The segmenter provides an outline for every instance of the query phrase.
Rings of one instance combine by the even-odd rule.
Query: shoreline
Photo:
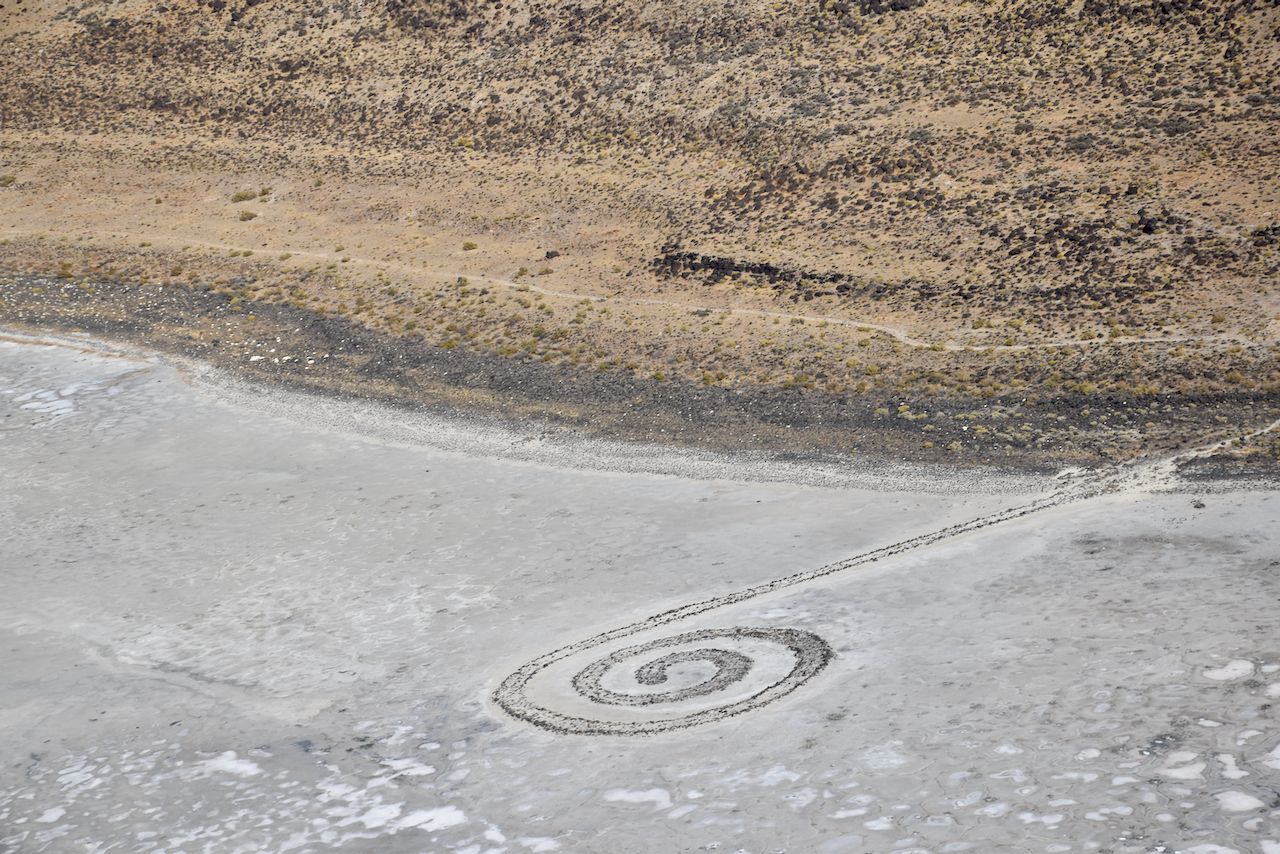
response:
[[[90,356],[131,360],[175,371],[184,383],[223,406],[258,413],[306,429],[348,436],[354,440],[403,447],[426,447],[445,454],[581,472],[605,476],[637,474],[699,480],[782,485],[837,490],[911,491],[938,494],[1000,494],[1023,496],[1048,494],[1077,478],[1097,473],[1100,469],[1069,468],[1053,473],[873,461],[791,457],[746,450],[710,450],[591,436],[553,425],[497,419],[464,410],[441,411],[305,388],[292,388],[258,378],[248,378],[191,356],[98,337],[86,333],[26,332],[0,326],[0,345],[68,348]],[[1276,489],[1277,479],[1222,476],[1220,466],[1189,472],[1185,462],[1177,467],[1177,480],[1153,491],[1206,493]],[[1213,457],[1193,457],[1192,464]]]
[[[1151,417],[1150,409],[1132,413],[1124,400],[1111,404],[1102,421],[1114,414],[1119,422],[1097,433],[1094,453],[1065,452],[1052,440],[1080,430],[1061,406],[1017,407],[998,399],[980,403],[995,418],[1016,418],[1046,431],[1038,441],[953,451],[946,444],[970,429],[960,417],[916,421],[917,401],[903,402],[893,414],[888,400],[843,398],[799,389],[731,388],[651,381],[625,372],[549,365],[530,359],[509,359],[460,347],[448,350],[403,336],[392,336],[344,319],[273,303],[237,304],[220,293],[185,288],[80,282],[13,274],[0,276],[0,326],[22,335],[75,337],[81,334],[154,353],[192,365],[205,364],[237,382],[322,397],[331,406],[377,404],[404,417],[444,419],[519,438],[523,446],[608,442],[607,469],[649,470],[656,455],[681,459],[666,468],[682,474],[689,460],[724,458],[726,471],[759,470],[751,479],[820,483],[938,479],[967,484],[985,480],[1038,481],[1065,469],[1093,469],[1142,455],[1102,452],[1110,438],[1121,437],[1148,455],[1168,454],[1233,432],[1280,418],[1280,400],[1194,401],[1159,425],[1148,419],[1144,428],[1160,438],[1147,445],[1134,442],[1134,420]],[[1280,463],[1263,452],[1197,461],[1187,474],[1202,483],[1276,482]],[[514,442],[506,440],[484,442],[485,454]],[[945,416],[949,400],[924,403]]]
[[[169,368],[179,373],[186,383],[225,406],[248,410],[314,430],[346,435],[354,439],[395,446],[424,447],[448,454],[608,475],[637,474],[746,483],[770,483],[828,489],[906,490],[943,494],[959,492],[1024,495],[1047,491],[1055,485],[1054,476],[1012,471],[934,470],[918,465],[866,461],[836,462],[817,458],[787,459],[759,452],[698,449],[590,436],[552,425],[527,423],[522,427],[467,411],[442,412],[302,388],[289,388],[256,378],[246,378],[193,357],[78,333],[33,333],[0,327],[0,345],[63,347],[94,356],[135,360]]]

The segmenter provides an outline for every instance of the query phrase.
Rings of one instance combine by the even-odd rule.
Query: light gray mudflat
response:
[[[754,481],[750,466],[583,445],[582,460],[636,470],[616,474],[566,467],[573,449],[412,416],[214,384],[151,360],[0,340],[0,852],[680,852],[1280,852],[1280,496],[1260,491],[1205,495],[1130,489],[1056,506],[703,610],[687,607],[1036,500],[1053,484],[935,482],[885,474],[829,486]]]

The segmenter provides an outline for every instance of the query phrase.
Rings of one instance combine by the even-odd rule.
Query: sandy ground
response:
[[[1276,492],[1180,489],[1150,466],[1102,488],[1027,477],[976,481],[918,471],[805,472],[728,458],[595,443],[570,446],[486,427],[233,384],[207,369],[99,349],[0,341],[0,850],[20,852],[496,851],[1193,852],[1280,852],[1280,665],[1276,613],[1280,543]],[[1035,511],[982,527],[971,522],[1021,506]],[[587,735],[556,731],[566,718],[593,722]]]

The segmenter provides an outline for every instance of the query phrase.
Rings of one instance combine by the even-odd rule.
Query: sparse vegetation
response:
[[[697,34],[675,16],[636,30],[625,4],[591,25],[589,41],[564,40],[583,24],[567,6],[538,7],[536,27],[512,6],[433,16],[411,4],[305,10],[296,2],[170,6],[144,20],[123,9],[118,33],[96,24],[106,6],[92,0],[53,28],[18,32],[0,62],[0,103],[15,105],[0,131],[27,186],[41,186],[46,244],[28,234],[4,249],[5,264],[52,277],[113,280],[217,288],[247,306],[280,305],[377,332],[464,354],[548,366],[585,366],[628,381],[735,396],[852,413],[911,435],[910,450],[981,455],[1052,442],[1054,453],[1088,455],[1089,431],[1162,435],[1189,401],[1248,400],[1261,412],[1278,384],[1274,295],[1280,264],[1274,153],[1267,145],[1277,91],[1273,48],[1266,4],[1049,3],[977,4],[855,2],[699,11]],[[79,200],[44,184],[40,149],[24,141],[53,126],[72,139],[94,135],[118,152],[109,164],[98,146],[66,142],[65,163],[114,169],[123,181],[104,188],[75,225],[46,228]],[[226,242],[224,202],[208,206],[209,187],[264,174],[274,185],[229,194],[258,249],[175,250],[170,222],[194,223],[205,243]],[[219,73],[224,64],[267,55],[291,58],[247,87],[230,87]],[[166,106],[130,81],[155,50],[162,52]],[[441,285],[456,251],[475,252],[467,261],[520,286],[479,277]],[[142,215],[131,227],[82,229],[96,212],[119,209]],[[12,192],[0,202],[23,228],[35,193]],[[357,31],[362,45],[338,64],[318,59]],[[123,152],[143,126],[155,144]],[[493,50],[514,31],[518,52]],[[308,252],[329,245],[334,257],[314,260]],[[170,230],[155,248],[137,241]]]

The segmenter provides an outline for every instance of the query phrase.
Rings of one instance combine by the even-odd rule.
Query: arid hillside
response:
[[[443,389],[590,423],[598,373],[613,376],[646,411],[736,408],[735,429],[776,444],[991,459],[1027,454],[1086,461],[1179,444],[1209,429],[1257,424],[1280,409],[1280,2],[1257,0],[1085,0],[607,3],[446,0],[176,0],[172,2],[0,0],[0,269],[8,273],[0,324],[93,328],[201,351],[247,371],[280,370],[303,382],[353,390],[377,380],[405,399],[439,398]],[[349,325],[398,360],[395,371],[371,371],[363,354],[347,378],[306,379],[272,350],[281,324],[310,329],[297,318]],[[490,389],[500,366],[436,376],[428,362],[462,357],[536,368],[574,392],[553,404],[533,379]],[[182,316],[147,319],[154,289],[181,289]],[[312,339],[294,349],[334,350]]]

